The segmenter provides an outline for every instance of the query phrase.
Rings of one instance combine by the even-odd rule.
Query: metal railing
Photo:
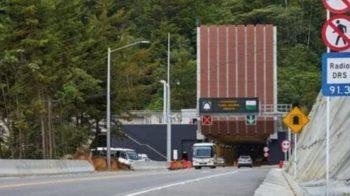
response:
[[[292,108],[292,104],[261,104],[259,108],[260,109],[260,113],[264,114],[268,113],[285,114],[289,112]]]
[[[166,119],[164,119],[164,116],[162,111],[137,110],[138,111],[130,111],[130,115],[126,118],[117,118],[124,124],[166,124]],[[194,121],[192,120],[197,118],[196,108],[191,110],[183,111],[172,111],[171,114],[171,122],[174,124],[190,124]]]
[[[162,111],[138,110],[133,110],[135,111],[130,111],[128,115],[121,115],[124,117],[116,117],[124,124],[166,124],[166,119],[165,119]],[[292,108],[292,104],[260,104],[259,109],[259,115],[266,116],[283,116],[289,112]],[[196,109],[185,109],[187,110],[176,111],[172,111],[171,114],[172,124],[193,124],[195,119],[199,118]],[[246,114],[213,114],[213,116],[231,116],[244,115]]]

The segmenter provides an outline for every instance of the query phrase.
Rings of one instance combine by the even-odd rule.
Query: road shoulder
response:
[[[292,190],[287,181],[283,175],[283,171],[282,169],[272,168],[266,176],[262,184],[256,190],[254,195],[257,196],[262,196],[281,195],[283,192],[283,195],[288,196],[294,196],[294,194]]]

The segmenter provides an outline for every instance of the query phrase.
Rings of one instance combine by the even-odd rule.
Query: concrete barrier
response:
[[[168,165],[167,162],[159,161],[144,161],[146,162],[141,161],[137,161],[132,164],[131,167],[134,170],[148,170],[163,169],[167,169]]]
[[[0,176],[18,176],[31,175],[54,174],[74,173],[85,172],[93,172],[94,168],[91,164],[86,161],[82,160],[26,160],[28,159],[20,160],[16,160],[0,159]]]

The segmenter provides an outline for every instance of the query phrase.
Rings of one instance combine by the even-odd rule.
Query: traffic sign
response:
[[[269,157],[269,153],[265,152],[264,155],[264,157]]]
[[[269,150],[269,148],[268,147],[264,147],[263,150],[264,152],[268,152]]]
[[[336,15],[327,20],[326,22],[323,26],[322,33],[322,38],[325,45],[334,51],[340,51],[345,50],[350,48],[350,17],[345,15]]]
[[[257,97],[246,97],[242,98],[200,98],[199,101],[199,106],[200,106],[199,110],[200,114],[218,114],[222,113],[229,114],[227,113],[238,114],[252,114],[259,113],[259,101]]]
[[[350,0],[323,0],[323,3],[326,9],[327,9],[331,12],[336,14],[340,14],[345,13],[348,11],[350,11]]]
[[[291,112],[288,113],[283,119],[284,124],[290,128],[294,133],[299,133],[301,130],[309,121],[308,117],[297,107],[294,107]]]
[[[288,140],[283,140],[281,144],[281,148],[283,152],[286,152],[290,149],[291,145],[290,141]]]
[[[350,96],[350,53],[324,53],[322,57],[322,94],[325,96]]]
[[[208,115],[206,115],[202,117],[202,125],[212,125],[212,117]]]
[[[256,116],[254,115],[247,115],[246,118],[246,125],[256,125]]]

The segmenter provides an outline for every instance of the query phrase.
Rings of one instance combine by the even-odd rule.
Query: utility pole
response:
[[[170,162],[171,160],[171,117],[170,96],[171,98],[170,91],[170,32],[168,35],[168,50],[167,67],[167,162]]]

